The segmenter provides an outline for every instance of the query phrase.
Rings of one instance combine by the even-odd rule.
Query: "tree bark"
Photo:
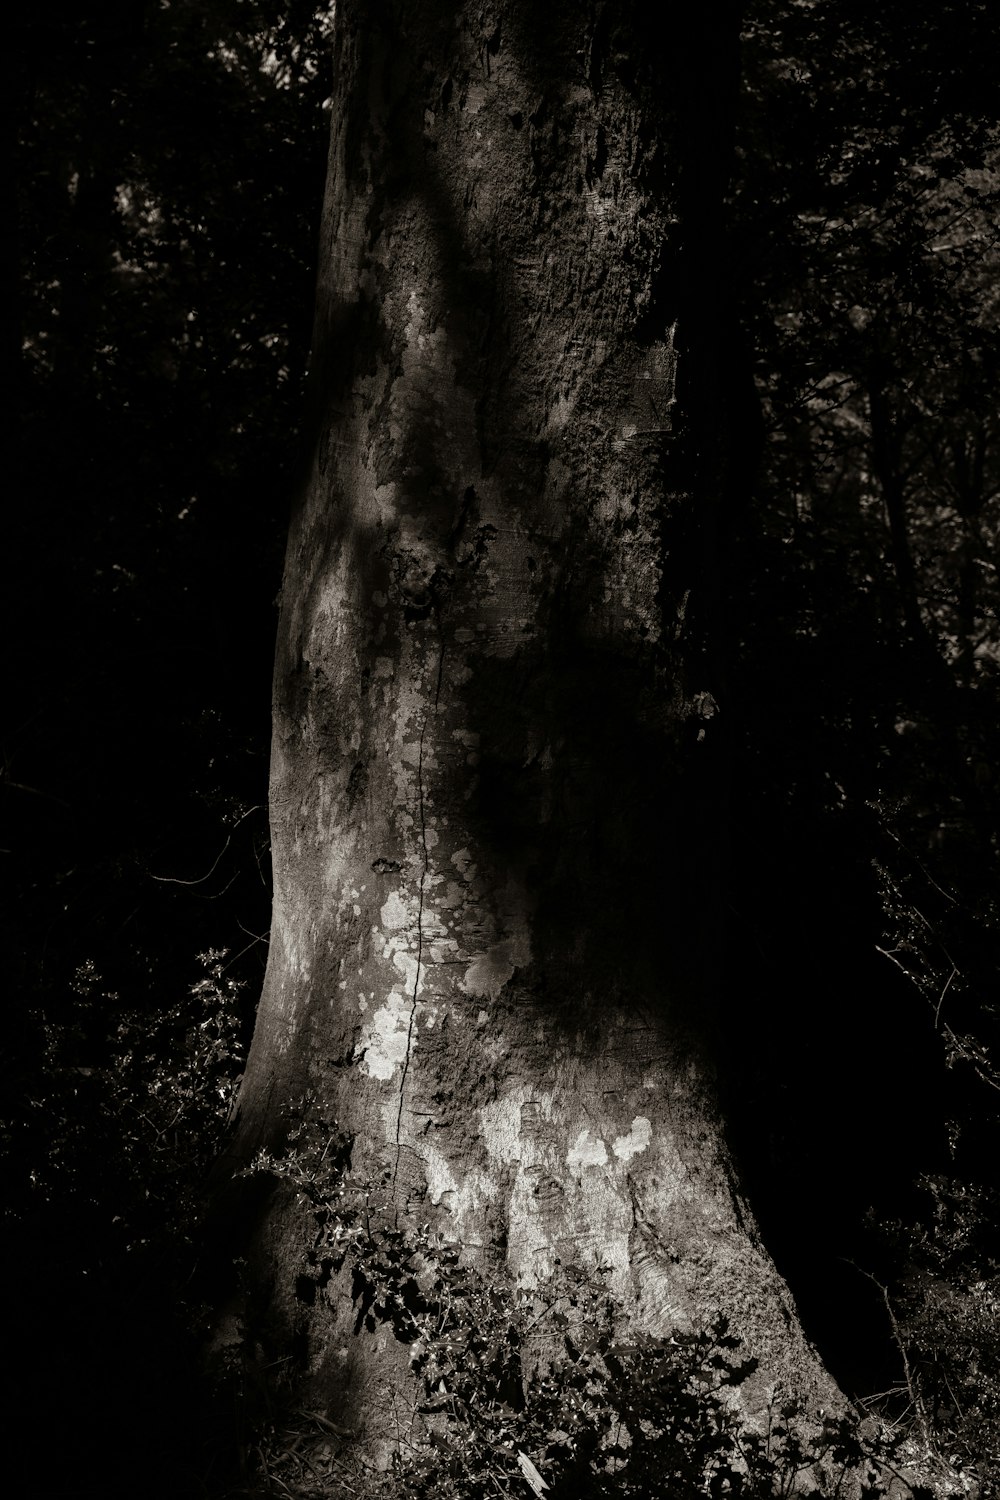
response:
[[[752,1402],[775,1380],[828,1399],[831,1393],[735,1183],[714,1077],[724,872],[725,692],[716,644],[720,590],[716,538],[723,499],[738,481],[738,456],[728,450],[719,231],[738,25],[728,5],[657,36],[630,5],[476,5],[338,0],[331,160],[324,216],[312,374],[316,439],[311,471],[290,530],[275,678],[272,803],[275,892],[270,962],[239,1106],[236,1158],[281,1140],[300,1099],[311,1098],[351,1136],[356,1175],[387,1174],[399,1222],[429,1220],[491,1274],[538,1285],[557,1259],[609,1263],[623,1324],[660,1334],[726,1313],[763,1366]],[[270,1306],[279,1326],[299,1328],[301,1361],[319,1399],[378,1446],[383,1382],[401,1363],[357,1323],[349,1294],[306,1310],[292,1296],[306,1228],[279,1193],[264,1214],[255,1253],[271,1266]]]

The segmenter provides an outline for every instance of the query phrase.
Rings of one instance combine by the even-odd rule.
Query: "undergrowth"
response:
[[[897,1476],[921,1474],[938,1494],[1000,1497],[1000,1283],[997,1278],[995,1194],[943,1176],[923,1179],[931,1206],[925,1225],[891,1225],[898,1276],[883,1291],[905,1378],[885,1399],[868,1401],[868,1417],[811,1412],[779,1393],[754,1427],[737,1417],[739,1390],[754,1369],[723,1319],[662,1338],[620,1332],[605,1266],[558,1263],[545,1285],[519,1288],[471,1263],[429,1224],[398,1223],[387,1177],[367,1182],[351,1170],[351,1142],[334,1125],[312,1121],[293,1128],[284,1151],[259,1157],[253,1167],[293,1187],[307,1205],[315,1232],[299,1276],[301,1300],[317,1304],[334,1294],[352,1297],[358,1329],[389,1333],[406,1349],[412,1378],[410,1399],[386,1393],[386,1428],[396,1442],[392,1476],[367,1471],[354,1439],[324,1413],[297,1406],[288,1351],[269,1370],[248,1334],[225,1347],[222,1389],[236,1402],[234,1429],[243,1478],[226,1494],[310,1500],[329,1495],[385,1495],[387,1484],[402,1500],[536,1494],[554,1499],[729,1497],[874,1495],[919,1493]],[[223,953],[200,956],[201,978],[153,1019],[105,990],[91,965],[76,973],[74,1022],[60,1026],[38,1017],[42,1044],[37,1075],[27,1081],[23,1117],[0,1130],[11,1176],[7,1218],[22,1221],[33,1203],[75,1231],[78,1287],[121,1298],[126,1269],[137,1309],[141,1287],[155,1288],[190,1329],[204,1329],[207,1309],[195,1305],[188,1277],[197,1256],[208,1169],[226,1130],[241,1061],[239,985],[227,976]],[[32,1150],[20,1139],[31,1127]]]
[[[376,1184],[357,1180],[350,1169],[350,1142],[333,1124],[299,1125],[282,1154],[261,1153],[252,1168],[291,1184],[308,1207],[316,1231],[300,1276],[300,1293],[315,1306],[349,1285],[358,1330],[389,1331],[408,1351],[412,1383],[409,1399],[387,1393],[386,1416],[395,1439],[391,1477],[364,1467],[352,1434],[318,1413],[274,1404],[254,1439],[243,1494],[317,1500],[322,1496],[392,1494],[407,1500],[479,1500],[483,1495],[539,1495],[554,1500],[694,1500],[698,1497],[763,1500],[767,1497],[873,1496],[931,1494],[903,1481],[898,1466],[901,1441],[870,1423],[864,1437],[856,1416],[811,1411],[777,1391],[764,1417],[752,1425],[739,1416],[737,1392],[756,1367],[721,1316],[704,1326],[659,1337],[620,1331],[606,1266],[559,1263],[545,1285],[527,1288],[490,1278],[426,1223],[402,1226],[395,1219],[388,1171]]]

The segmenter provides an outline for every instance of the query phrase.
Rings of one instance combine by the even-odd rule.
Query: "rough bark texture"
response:
[[[398,1213],[433,1220],[483,1264],[528,1283],[545,1277],[555,1259],[609,1262],[623,1318],[657,1334],[726,1311],[771,1380],[829,1393],[733,1181],[712,1073],[725,778],[724,691],[714,647],[717,512],[735,478],[727,443],[718,228],[735,38],[726,6],[656,37],[628,6],[443,4],[339,0],[330,174],[324,218],[314,370],[317,434],[311,474],[291,528],[276,671],[272,799],[275,899],[269,970],[240,1104],[238,1155],[279,1138],[294,1101],[312,1095],[353,1135],[356,1172],[389,1171]],[[329,1407],[378,1428],[371,1404],[392,1352],[356,1326],[349,1300],[304,1310],[291,1297],[304,1228],[282,1198],[259,1233],[275,1274],[271,1302],[299,1324],[301,1356]]]

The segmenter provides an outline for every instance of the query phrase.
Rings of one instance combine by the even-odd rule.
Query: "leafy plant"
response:
[[[60,1024],[39,1013],[35,1018],[40,1043],[34,1076],[26,1080],[20,1115],[5,1122],[7,1171],[12,1180],[9,1208],[25,1213],[42,1206],[83,1208],[116,1226],[111,1244],[94,1243],[95,1253],[148,1251],[172,1256],[190,1243],[200,1210],[204,1179],[227,1123],[241,1064],[241,983],[226,974],[224,950],[209,950],[197,956],[203,973],[185,993],[155,1015],[126,1004],[116,992],[106,990],[93,963],[81,964],[73,980],[76,1002],[69,1021]]]
[[[321,1286],[347,1272],[358,1331],[387,1329],[408,1348],[413,1384],[409,1409],[396,1413],[395,1492],[409,1500],[476,1500],[484,1494],[524,1494],[526,1485],[538,1496],[643,1500],[838,1494],[850,1480],[858,1494],[884,1495],[883,1475],[893,1476],[893,1443],[872,1432],[863,1440],[853,1417],[809,1413],[801,1404],[776,1394],[763,1426],[747,1425],[732,1397],[755,1368],[721,1315],[706,1326],[656,1337],[640,1332],[622,1336],[609,1283],[610,1267],[556,1263],[550,1278],[539,1287],[517,1287],[466,1262],[459,1247],[436,1234],[429,1224],[399,1225],[392,1205],[388,1172],[375,1184],[354,1178],[350,1143],[333,1121],[293,1126],[284,1151],[259,1155],[252,1168],[293,1184],[311,1211],[316,1231],[299,1281]],[[347,1472],[351,1436],[317,1417],[290,1442],[288,1423],[275,1422],[272,1412],[270,1440],[258,1449],[258,1473],[274,1493],[308,1496],[338,1493]],[[351,1469],[353,1493],[365,1493],[358,1473]],[[305,1445],[312,1455],[306,1470],[300,1460]]]
[[[956,1178],[925,1176],[920,1185],[930,1206],[922,1223],[883,1225],[884,1234],[893,1242],[901,1269],[892,1287],[881,1287],[905,1373],[905,1391],[883,1393],[885,1410],[895,1407],[895,1422],[933,1474],[952,1478],[963,1475],[984,1497],[1000,1493],[1000,1264],[995,1256],[997,1194]]]

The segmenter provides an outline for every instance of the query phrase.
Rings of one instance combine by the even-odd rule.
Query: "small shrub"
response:
[[[893,1443],[862,1439],[852,1418],[808,1413],[800,1403],[776,1396],[763,1429],[747,1426],[738,1417],[731,1395],[756,1368],[720,1316],[703,1329],[622,1338],[609,1285],[609,1267],[558,1264],[546,1285],[529,1289],[491,1282],[427,1224],[401,1227],[394,1217],[388,1172],[374,1184],[355,1179],[350,1168],[351,1142],[329,1123],[295,1126],[283,1153],[259,1155],[253,1167],[292,1183],[310,1206],[317,1231],[303,1268],[306,1279],[324,1285],[335,1273],[349,1272],[358,1330],[387,1328],[407,1347],[414,1384],[409,1408],[396,1411],[395,1493],[407,1500],[480,1500],[481,1496],[534,1493],[552,1500],[692,1500],[837,1495],[852,1476],[856,1494],[874,1496],[888,1493],[880,1477],[891,1473]],[[349,1445],[333,1440],[318,1417],[310,1438],[301,1428],[294,1444],[280,1423],[258,1453],[258,1474],[269,1476],[265,1492],[303,1497],[341,1493]],[[363,1476],[352,1470],[351,1493],[366,1493]],[[311,1440],[313,1454],[307,1474],[299,1458]]]
[[[200,1211],[205,1175],[217,1151],[232,1106],[240,1065],[240,982],[226,977],[223,950],[210,950],[197,956],[203,973],[186,992],[161,1011],[140,1010],[105,988],[92,963],[82,964],[75,974],[72,1019],[59,1025],[37,1016],[41,1043],[35,1075],[26,1082],[19,1120],[6,1123],[7,1169],[14,1183],[17,1212],[62,1209],[93,1218],[104,1227],[89,1246],[96,1259],[145,1251],[170,1257],[191,1243]]]

